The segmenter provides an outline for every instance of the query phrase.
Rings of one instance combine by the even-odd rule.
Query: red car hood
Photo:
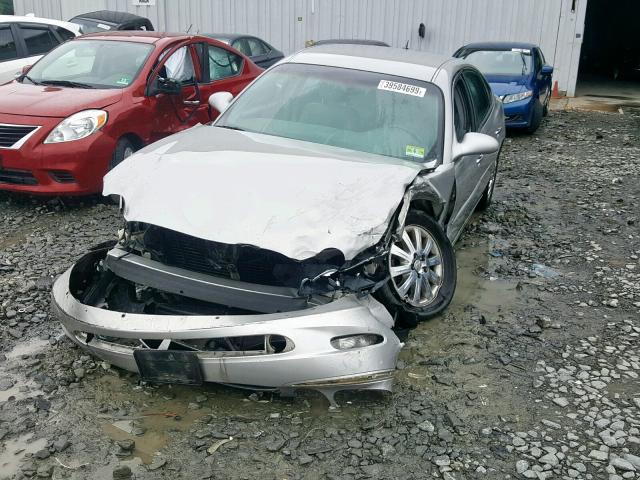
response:
[[[52,86],[40,86],[23,84],[15,81],[0,87],[0,113],[28,116],[51,117],[63,118],[82,110],[96,108],[103,108],[119,101],[123,95],[121,89],[96,89],[64,88]]]

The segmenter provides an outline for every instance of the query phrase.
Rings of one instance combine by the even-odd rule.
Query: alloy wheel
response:
[[[443,272],[442,257],[439,246],[429,231],[418,225],[409,225],[404,228],[401,238],[392,245],[389,256],[389,270],[393,286],[396,292],[403,301],[414,307],[423,307],[431,303],[435,300],[442,285]]]

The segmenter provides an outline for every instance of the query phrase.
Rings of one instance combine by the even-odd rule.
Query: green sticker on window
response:
[[[130,78],[125,76],[122,76],[117,82],[117,84],[122,85],[128,85],[130,82]]]
[[[419,147],[411,145],[407,145],[406,147],[405,156],[419,158],[423,159],[425,155],[425,150],[423,147]]]

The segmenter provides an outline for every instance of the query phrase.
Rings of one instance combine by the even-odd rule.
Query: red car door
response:
[[[199,58],[202,65],[202,81],[200,89],[203,102],[207,103],[210,95],[214,93],[224,91],[229,92],[235,97],[264,70],[251,62],[248,58],[237,51],[219,42],[211,41],[203,42],[198,49],[200,53]],[[212,110],[209,114],[212,120],[218,116],[219,112]]]
[[[157,89],[159,82],[173,81],[179,85],[179,92],[168,93],[158,92],[152,98],[153,106],[150,121],[152,125],[151,141],[154,141],[192,126],[202,120],[198,114],[198,110],[207,102],[202,100],[198,83],[201,75],[200,69],[193,43],[188,43],[169,47],[161,54],[158,64],[153,70],[148,81],[150,89]]]

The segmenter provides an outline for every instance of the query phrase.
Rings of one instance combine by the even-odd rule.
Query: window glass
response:
[[[420,80],[384,74],[335,67],[299,64],[285,64],[274,68],[262,76],[238,98],[223,115],[216,125],[269,135],[288,138],[402,159],[408,161],[424,162],[438,159],[442,150],[443,99],[440,89],[433,84]]]
[[[167,60],[164,65],[162,76],[172,79],[184,84],[195,82],[195,70],[190,50],[188,46],[184,46],[173,53]]]
[[[242,58],[239,56],[225,49],[210,45],[208,48],[210,76],[211,81],[219,80],[225,78],[234,76],[240,73],[242,65]]]
[[[467,94],[462,81],[458,80],[455,85],[454,90],[454,125],[457,141],[462,142],[464,135],[471,130],[471,122]]]
[[[124,88],[131,84],[137,76],[153,48],[153,45],[122,41],[90,40],[79,40],[65,43],[37,62],[29,72],[29,77],[40,83],[73,87],[76,83],[79,88]]]
[[[94,33],[99,33],[112,30],[115,26],[92,20],[83,18],[75,18],[71,21],[76,24],[79,25],[83,34]]]
[[[543,59],[542,59],[540,50],[537,50],[537,55],[535,55],[535,69],[536,73],[539,73],[541,71],[543,64]]]
[[[475,112],[476,120],[479,126],[482,124],[488,113],[491,105],[491,99],[485,82],[481,75],[474,71],[466,70],[463,75],[467,83],[469,92]]]
[[[510,50],[480,50],[462,53],[461,58],[463,58],[480,70],[484,75],[528,75],[532,70],[532,55],[530,50],[526,49],[514,49]]]
[[[232,46],[239,51],[244,54],[248,56],[252,56],[251,50],[249,44],[245,38],[243,38],[234,42]]]
[[[9,26],[0,26],[0,62],[17,58],[17,51],[15,41],[12,34],[11,30]]]
[[[21,31],[27,49],[28,55],[40,55],[48,52],[59,44],[58,43],[53,34],[47,26],[40,27],[20,25],[19,27]]]
[[[248,38],[247,40],[251,52],[251,56],[265,55],[269,51],[262,42],[256,39],[252,38]]]
[[[54,27],[53,27],[58,35],[65,41],[75,38],[75,34],[72,32],[62,27],[56,26]]]

